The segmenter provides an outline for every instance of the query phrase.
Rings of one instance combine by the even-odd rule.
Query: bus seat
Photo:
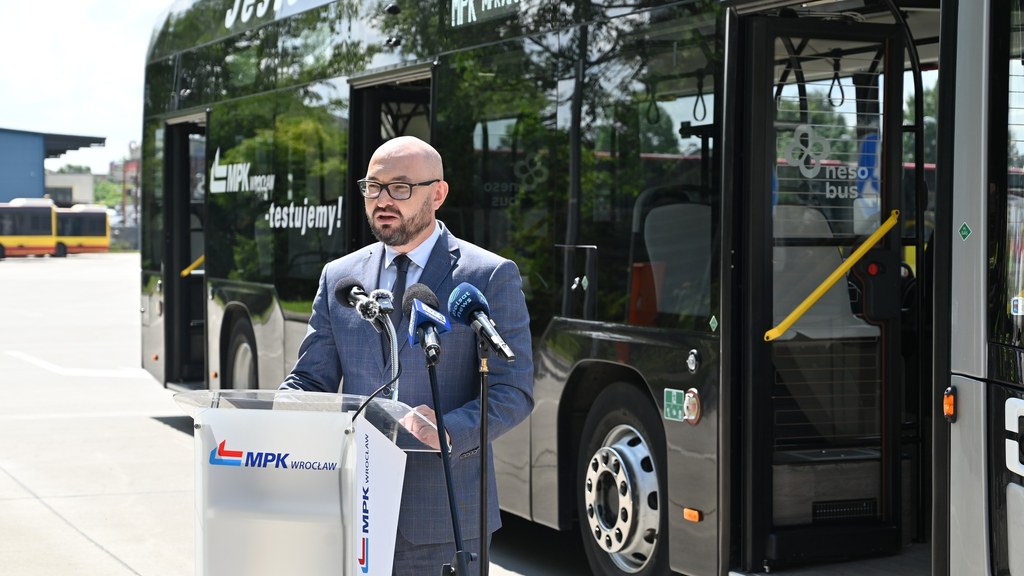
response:
[[[812,207],[789,205],[779,205],[774,208],[773,224],[774,238],[781,240],[791,239],[824,240],[823,245],[789,245],[777,242],[773,250],[773,285],[774,297],[773,322],[776,326],[809,295],[843,262],[839,247],[831,243],[833,233],[822,211]],[[879,330],[854,315],[851,309],[846,278],[837,281],[793,326],[782,338],[792,338],[795,332],[813,339],[869,338],[879,336]]]
[[[677,203],[655,207],[648,213],[644,222],[644,240],[654,273],[655,299],[658,313],[675,316],[690,315],[707,316],[710,312],[710,293],[711,235],[712,220],[711,207],[705,204]]]

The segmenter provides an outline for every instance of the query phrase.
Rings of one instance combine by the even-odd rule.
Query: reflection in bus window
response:
[[[632,324],[713,331],[709,324],[718,290],[712,240],[717,234],[716,215],[720,188],[712,169],[716,115],[714,78],[719,48],[714,38],[714,15],[710,13],[675,20],[672,10],[652,15],[643,32],[622,27],[595,30],[595,35],[618,35],[624,47],[601,65],[600,81],[581,124],[585,154],[591,154],[593,170],[583,174],[580,243],[596,245],[600,258],[598,320],[626,321]],[[599,46],[589,60],[602,61]]]

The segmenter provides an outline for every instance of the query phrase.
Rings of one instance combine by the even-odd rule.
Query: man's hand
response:
[[[440,450],[439,439],[436,424],[436,419],[435,412],[429,407],[425,405],[421,405],[416,407],[410,412],[400,419],[399,423],[408,430],[422,442],[428,446],[434,449]],[[450,435],[446,435],[448,448],[450,449]]]

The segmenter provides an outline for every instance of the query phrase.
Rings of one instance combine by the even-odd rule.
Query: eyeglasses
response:
[[[387,192],[390,197],[395,200],[405,200],[410,198],[414,187],[430,185],[441,181],[438,179],[434,179],[418,183],[397,182],[383,183],[365,179],[356,181],[364,198],[375,199],[379,197],[382,191]]]

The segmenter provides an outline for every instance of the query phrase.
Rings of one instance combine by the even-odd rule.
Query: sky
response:
[[[45,169],[56,170],[67,164],[89,166],[94,174],[108,174],[110,162],[127,157],[130,144],[141,140],[144,64],[151,33],[161,16],[175,0],[50,0],[41,2],[2,0],[0,4],[0,128],[106,138],[106,146],[70,151],[60,158],[46,160]]]

